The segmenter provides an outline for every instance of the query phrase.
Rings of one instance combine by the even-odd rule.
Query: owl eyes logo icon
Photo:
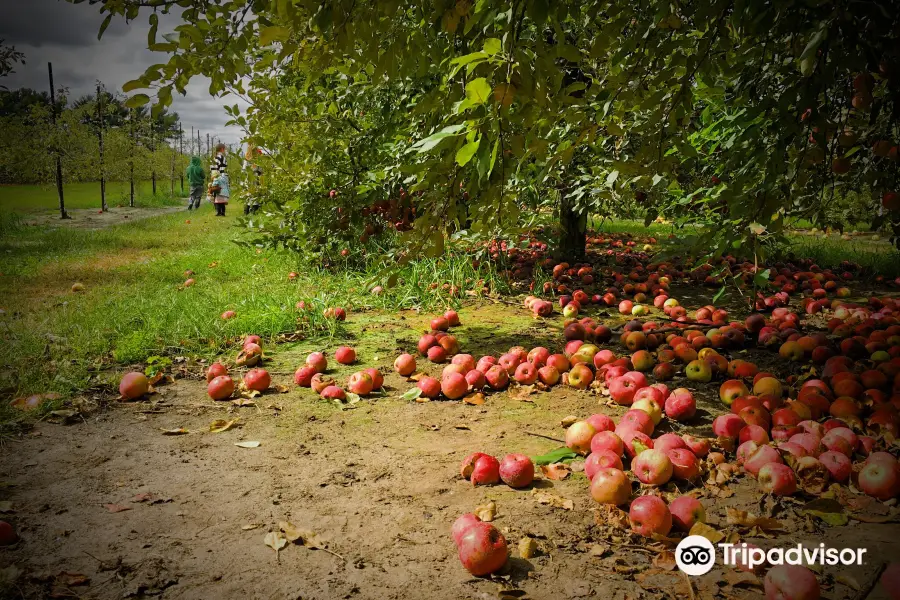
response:
[[[682,540],[678,545],[675,553],[676,563],[680,570],[691,576],[697,576],[702,575],[710,571],[715,563],[715,549],[712,543],[706,538],[701,536],[693,535]]]

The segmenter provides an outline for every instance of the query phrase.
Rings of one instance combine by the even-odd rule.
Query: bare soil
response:
[[[22,539],[15,546],[0,548],[0,574],[19,573],[15,583],[0,590],[1,598],[327,599],[338,598],[450,600],[504,598],[762,598],[761,579],[723,566],[688,582],[666,553],[675,544],[641,539],[617,525],[614,513],[600,511],[588,494],[587,478],[575,467],[563,482],[542,478],[527,490],[514,490],[506,486],[475,487],[459,478],[458,464],[469,452],[544,454],[562,444],[532,434],[563,438],[562,418],[604,412],[617,417],[625,411],[600,395],[560,387],[527,395],[519,388],[488,395],[484,404],[405,401],[398,397],[414,385],[389,368],[397,352],[413,350],[426,314],[351,314],[349,342],[359,350],[360,365],[329,369],[340,382],[361,366],[379,366],[386,379],[385,394],[340,407],[292,385],[291,374],[313,348],[333,352],[339,341],[322,348],[304,342],[272,348],[267,366],[287,392],[270,391],[243,408],[206,397],[201,365],[188,360],[175,367],[176,380],[142,402],[106,404],[102,395],[82,399],[87,410],[66,425],[42,422],[29,435],[0,447],[0,498]],[[728,535],[766,548],[806,544],[867,548],[867,563],[860,568],[821,567],[820,576],[826,598],[887,598],[880,588],[864,596],[882,562],[900,558],[900,525],[853,522],[833,528],[800,511],[812,495],[776,502],[762,498],[754,480],[741,477],[720,487],[700,485],[695,491],[706,507],[710,525]],[[532,321],[521,308],[491,303],[461,310],[463,326],[456,329],[463,351],[478,355],[502,352],[514,345],[560,347],[558,325]],[[473,578],[461,567],[448,531],[456,517],[493,501],[497,508],[495,524],[509,540],[512,556],[504,572],[489,578]],[[277,531],[282,520],[315,534],[313,548],[291,543],[277,554],[263,542],[267,532]],[[695,426],[676,429],[709,435],[708,423],[722,408],[716,399],[717,383],[695,386],[703,408]],[[777,519],[780,529],[728,525],[725,514],[730,507]],[[536,557],[521,559],[517,544],[529,536],[541,550]],[[219,434],[208,431],[214,419],[240,419],[240,426]],[[863,507],[874,521],[888,514],[888,507],[873,502]],[[441,368],[419,361],[424,371],[437,376]],[[661,493],[670,497],[680,493],[672,483]],[[255,449],[235,446],[242,441],[260,441]],[[570,499],[571,509],[555,506]],[[181,427],[189,433],[166,435]]]
[[[67,214],[72,218],[68,219],[60,219],[58,210],[47,210],[38,212],[28,213],[24,221],[24,225],[40,227],[64,227],[80,229],[99,229],[132,221],[139,220],[182,211],[187,211],[187,197],[181,205],[149,208],[111,207],[105,212],[94,209],[68,209]]]

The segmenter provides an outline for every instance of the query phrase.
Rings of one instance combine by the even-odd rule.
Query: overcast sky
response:
[[[95,92],[98,78],[110,90],[120,91],[124,83],[141,75],[147,66],[167,61],[166,55],[147,51],[148,13],[143,10],[139,19],[129,24],[118,18],[113,21],[98,42],[97,35],[103,17],[99,12],[99,6],[86,2],[77,5],[61,0],[0,0],[0,37],[26,55],[26,66],[17,65],[16,72],[2,81],[7,88],[30,87],[40,91],[49,91],[47,63],[52,62],[56,87],[68,87],[71,99]],[[187,132],[192,126],[200,129],[205,143],[205,134],[209,133],[229,143],[238,143],[241,133],[239,129],[224,127],[228,118],[222,107],[226,104],[242,104],[236,97],[214,98],[208,94],[208,80],[195,79],[190,85],[184,98],[175,91],[171,110],[178,112]],[[160,17],[159,39],[179,22],[175,15]]]

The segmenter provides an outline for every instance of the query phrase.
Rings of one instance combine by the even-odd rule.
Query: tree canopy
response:
[[[698,246],[718,253],[738,251],[761,257],[768,241],[778,240],[790,218],[805,217],[824,225],[839,225],[847,219],[834,206],[854,197],[870,219],[896,219],[898,178],[900,17],[890,2],[847,3],[816,0],[730,0],[609,2],[562,0],[390,0],[382,3],[345,0],[101,0],[105,18],[150,19],[149,48],[170,56],[124,87],[132,105],[166,106],[197,74],[209,77],[211,94],[238,94],[252,103],[246,116],[231,108],[235,123],[245,128],[248,141],[266,149],[273,184],[282,174],[282,195],[272,214],[291,216],[324,205],[350,220],[387,204],[395,219],[406,196],[415,212],[403,239],[414,249],[439,253],[449,230],[487,238],[511,234],[554,210],[564,253],[582,254],[585,217],[636,207],[650,220],[662,216],[693,227]],[[183,23],[160,36],[158,12],[179,11]],[[296,223],[287,218],[278,222],[282,242]],[[303,186],[288,186],[301,174]],[[344,227],[347,239],[360,231]]]

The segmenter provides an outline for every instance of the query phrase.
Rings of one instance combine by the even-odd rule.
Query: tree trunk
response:
[[[97,88],[98,131],[99,153],[100,187],[101,189],[101,208],[102,212],[107,212],[108,208],[106,200],[106,187],[104,157],[103,122],[103,113],[101,89],[100,83],[98,81]]]
[[[56,183],[59,203],[60,219],[70,219],[65,208],[61,159],[61,151],[58,146],[54,148],[56,168]],[[56,129],[57,119],[57,109],[53,76],[52,63],[48,63],[49,81],[50,87],[51,115],[54,132],[54,139],[59,135]]]
[[[579,261],[584,259],[586,250],[586,236],[587,214],[577,214],[572,203],[567,196],[564,190],[560,190],[561,195],[560,212],[560,238],[558,252],[561,259]]]

